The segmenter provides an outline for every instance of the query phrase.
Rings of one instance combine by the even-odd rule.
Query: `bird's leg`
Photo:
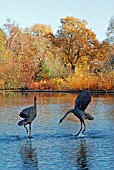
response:
[[[82,131],[82,135],[86,129],[86,126],[84,120],[83,122],[84,126],[84,130]]]
[[[81,123],[81,127],[79,131],[76,135],[77,137],[79,135],[82,129],[82,121],[80,119]]]
[[[33,138],[31,135],[31,123],[29,123],[29,138]]]
[[[27,133],[28,135],[28,130],[26,126],[24,124],[24,129],[25,127]]]

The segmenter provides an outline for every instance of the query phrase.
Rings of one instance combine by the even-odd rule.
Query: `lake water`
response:
[[[76,137],[75,134],[79,131],[80,127],[80,122],[72,114],[67,117],[59,126],[58,124],[60,119],[69,109],[74,107],[74,102],[77,94],[63,93],[0,93],[0,170],[113,170],[114,168],[114,95],[104,94],[106,95],[92,95],[92,100],[87,109],[86,110],[93,115],[95,119],[91,121],[86,121],[87,128],[84,137]],[[37,97],[37,101],[38,113],[37,117],[32,124],[32,132],[33,138],[29,139],[27,135],[24,127],[20,127],[17,125],[20,120],[19,113],[22,109],[33,104],[34,95],[38,96]]]

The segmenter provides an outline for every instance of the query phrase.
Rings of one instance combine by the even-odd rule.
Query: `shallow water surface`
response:
[[[87,111],[93,115],[95,119],[92,121],[86,121],[87,128],[85,133],[83,137],[76,137],[75,134],[79,131],[80,127],[80,122],[72,114],[67,117],[60,125],[58,125],[60,118],[71,108],[73,108],[75,99],[78,94],[60,93],[1,93],[0,96],[0,170],[42,170],[84,170],[114,170],[114,96],[109,94],[105,95],[92,95],[92,100],[87,109]],[[19,112],[24,108],[33,104],[34,95],[38,96],[37,97],[37,103],[38,113],[37,117],[32,124],[32,132],[33,138],[29,139],[27,135],[24,127],[20,127],[16,124],[22,119],[19,116]]]

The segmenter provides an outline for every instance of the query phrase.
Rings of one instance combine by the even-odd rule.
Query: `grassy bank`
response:
[[[35,89],[44,90],[69,90],[73,91],[84,90],[101,91],[110,91],[114,89],[114,77],[113,72],[111,73],[110,71],[110,74],[101,74],[97,75],[93,74],[76,74],[65,79],[59,78],[47,80],[42,80],[38,82],[32,82],[29,87],[29,89],[37,90]]]
[[[61,78],[54,78],[41,80],[37,82],[31,81],[33,82],[28,83],[27,86],[15,88],[14,87],[2,88],[0,90],[18,91],[50,91],[70,92],[70,91],[72,92],[77,91],[77,92],[81,90],[89,90],[93,92],[103,92],[101,93],[108,92],[113,92],[114,88],[114,75],[113,71],[107,74],[99,73],[100,74],[87,73],[79,72],[69,76],[69,77],[63,79]]]

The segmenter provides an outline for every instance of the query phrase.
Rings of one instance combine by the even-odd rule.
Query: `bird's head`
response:
[[[62,123],[63,119],[60,119],[59,124]]]

